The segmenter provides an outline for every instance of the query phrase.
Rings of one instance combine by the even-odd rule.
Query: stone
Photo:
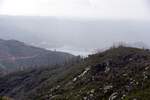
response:
[[[112,94],[111,95],[109,98],[109,100],[113,100],[117,98],[118,93],[116,92]]]
[[[109,92],[107,91],[113,88],[113,86],[111,85],[107,85],[109,86],[105,86],[104,89],[104,93],[105,93]]]
[[[110,67],[106,66],[105,70],[105,74],[106,73],[110,71]]]
[[[86,69],[85,67],[85,70],[78,76],[79,78],[84,76],[90,69],[88,66]]]
[[[77,77],[76,76],[73,80],[73,82],[77,81]]]

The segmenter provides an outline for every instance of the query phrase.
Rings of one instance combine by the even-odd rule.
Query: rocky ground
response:
[[[92,55],[74,64],[70,64],[56,71],[56,69],[51,72],[53,70],[47,70],[43,73],[51,73],[53,74],[38,74],[37,78],[40,81],[35,81],[36,79],[32,81],[32,85],[35,82],[41,82],[40,85],[35,84],[38,86],[31,88],[33,89],[28,89],[29,93],[26,94],[26,96],[22,96],[14,95],[9,90],[4,92],[0,91],[0,94],[8,94],[4,96],[6,96],[11,97],[17,100],[19,100],[17,97],[20,97],[20,100],[145,100],[150,100],[150,52],[149,50],[133,48],[120,46],[116,48],[112,48],[103,52]],[[23,83],[17,84],[19,85],[23,85],[19,88],[23,88],[20,91],[26,90],[27,87],[24,87]],[[32,75],[24,78],[23,80],[25,80],[34,76],[33,72]],[[8,84],[11,85],[15,83],[15,79],[10,81],[12,83]],[[9,79],[6,82],[3,77],[1,80],[3,79],[3,84],[7,83]],[[43,75],[45,80],[41,81],[43,78],[39,79]],[[10,77],[16,76],[18,75],[16,74]],[[29,81],[27,83],[31,85]],[[12,87],[16,89],[16,86]],[[41,72],[42,70],[38,72],[40,73]],[[25,75],[28,73],[24,73]],[[16,94],[18,94],[17,91]],[[0,87],[2,86],[1,84]]]

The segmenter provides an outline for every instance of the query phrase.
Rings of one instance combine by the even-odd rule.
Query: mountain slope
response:
[[[71,70],[71,71],[67,78],[65,77],[63,81],[62,81],[52,88],[47,92],[47,95],[43,94],[42,98],[46,99],[48,97],[49,99],[60,100],[63,98],[67,100],[100,100],[98,99],[107,100],[121,100],[121,98],[125,100],[135,99],[140,100],[149,100],[150,90],[150,84],[149,86],[150,80],[150,52],[146,50],[137,49],[133,48],[120,47],[118,48],[113,48],[105,52],[90,56],[84,63],[82,67],[81,64],[78,68],[76,65],[76,70]],[[144,96],[145,98],[142,97]]]
[[[11,97],[17,100],[101,100],[134,100],[132,99],[141,100],[149,100],[150,98],[150,59],[150,51],[148,50],[139,49],[126,47],[121,47],[116,48],[112,48],[104,52],[89,56],[89,57],[75,64],[69,64],[62,67],[58,66],[53,69],[37,69],[35,70],[11,74],[4,77],[1,77],[0,82],[0,96],[6,96]]]
[[[14,40],[2,40],[1,38],[0,43],[0,67],[1,69],[10,71],[17,70],[21,70],[25,69],[29,67],[38,67],[42,65],[43,66],[59,64],[63,64],[64,63],[75,56],[72,55],[67,53],[60,52],[50,51],[44,49],[31,46],[25,44],[25,43]]]

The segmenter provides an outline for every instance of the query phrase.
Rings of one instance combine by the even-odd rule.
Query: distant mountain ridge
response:
[[[148,35],[150,31],[149,25],[150,27],[150,22],[146,21],[116,20],[91,20],[83,19],[85,20],[75,19],[69,19],[53,17],[35,16],[2,16],[1,14],[0,19],[0,28],[1,32],[0,37],[6,39],[13,39],[11,38],[21,41],[23,41],[28,44],[33,44],[43,48],[59,48],[68,45],[74,46],[80,48],[84,47],[85,48],[90,49],[99,47],[103,48],[107,46],[108,47],[112,45],[112,42],[123,41],[131,42],[138,41],[142,41],[149,45],[150,42],[148,36]],[[86,39],[82,39],[86,37]]]
[[[0,39],[0,68],[4,70],[20,70],[25,69],[29,67],[42,66],[53,65],[57,64],[61,64],[75,56],[68,53],[61,52],[51,51],[45,49],[32,46],[26,44],[22,42],[15,40],[6,40]]]

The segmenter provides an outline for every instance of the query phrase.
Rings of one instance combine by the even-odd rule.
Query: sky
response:
[[[84,18],[88,18],[115,19],[125,19],[144,20],[149,20],[150,18],[150,1],[148,0],[0,0],[0,14],[3,15],[15,15],[34,16],[60,16],[74,18],[72,17]]]

